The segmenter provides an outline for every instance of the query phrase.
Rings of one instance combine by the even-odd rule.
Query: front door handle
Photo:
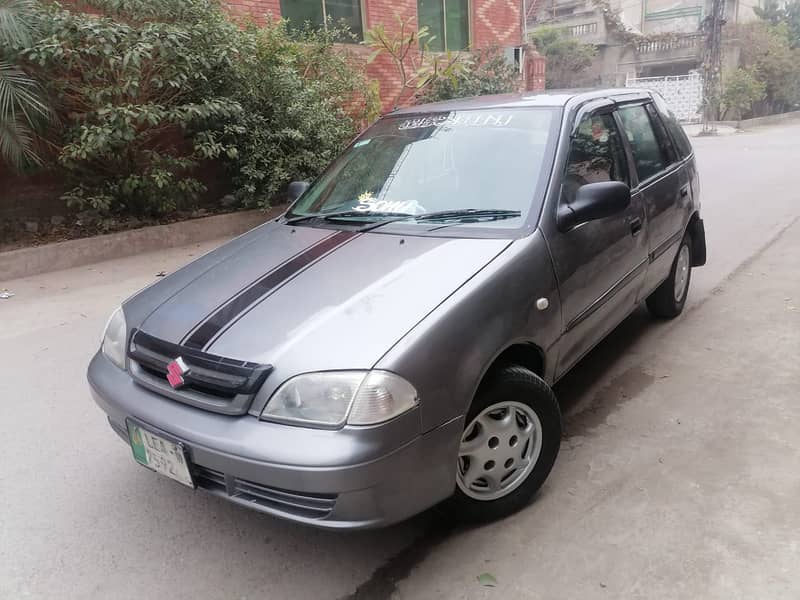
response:
[[[634,237],[640,233],[642,229],[642,221],[640,217],[635,217],[629,220],[631,233]]]

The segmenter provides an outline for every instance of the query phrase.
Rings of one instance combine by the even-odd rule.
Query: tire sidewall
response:
[[[499,519],[516,512],[528,504],[535,493],[542,485],[551,471],[560,447],[561,435],[561,417],[558,404],[552,391],[546,383],[530,371],[519,366],[509,366],[497,370],[480,388],[467,414],[465,421],[465,430],[476,416],[491,406],[508,401],[520,402],[530,407],[536,414],[542,426],[542,446],[536,464],[523,483],[507,495],[493,500],[481,501],[468,496],[457,486],[453,495],[445,504],[452,517],[462,521],[481,522]],[[455,460],[452,468],[458,468]]]
[[[691,262],[692,252],[692,243],[691,238],[687,233],[682,240],[674,260],[669,280],[671,284],[672,294],[676,312],[681,312],[687,299],[691,282],[692,270]],[[677,275],[678,259],[684,246],[688,248],[689,263],[687,270],[687,280],[680,300],[674,300],[674,289],[675,279]]]

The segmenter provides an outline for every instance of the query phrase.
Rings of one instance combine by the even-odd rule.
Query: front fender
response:
[[[531,343],[547,352],[557,340],[561,327],[560,305],[555,277],[544,239],[538,231],[532,235],[514,242],[405,335],[375,366],[398,373],[410,381],[420,393],[421,422],[423,431],[428,431],[458,416],[465,414],[484,375],[499,354],[513,343]],[[550,306],[545,310],[536,309],[536,300],[546,298]]]

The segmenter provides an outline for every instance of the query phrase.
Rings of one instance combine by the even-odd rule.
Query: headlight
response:
[[[302,425],[330,428],[341,428],[345,423],[353,425],[372,425],[389,420],[413,408],[418,402],[417,392],[412,385],[399,376],[384,371],[342,371],[304,374],[288,380],[276,391],[263,410],[261,418],[267,420]]]
[[[121,307],[115,310],[110,317],[106,326],[102,341],[101,348],[106,357],[117,366],[122,369],[125,369],[126,342],[126,324],[124,314]]]

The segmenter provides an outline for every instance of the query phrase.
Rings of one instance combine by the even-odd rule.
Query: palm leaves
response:
[[[43,98],[43,90],[36,80],[11,61],[16,50],[27,47],[32,43],[36,30],[34,11],[36,4],[35,0],[0,0],[0,161],[5,162],[16,168],[20,168],[41,162],[35,150],[36,144],[36,132],[43,124],[53,119],[52,110]]]

